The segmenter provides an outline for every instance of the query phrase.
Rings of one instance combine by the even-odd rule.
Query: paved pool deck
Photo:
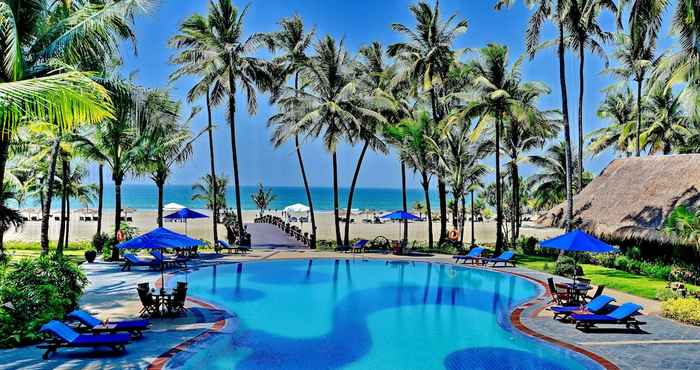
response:
[[[700,369],[700,328],[686,325],[662,318],[657,315],[659,303],[606,289],[606,294],[616,297],[619,302],[632,301],[642,304],[647,310],[641,320],[647,322],[641,333],[616,328],[585,333],[575,329],[572,325],[555,321],[543,307],[549,302],[548,297],[544,297],[525,307],[519,317],[524,326],[545,336],[568,343],[606,359],[620,369]],[[127,347],[127,352],[121,355],[106,354],[101,356],[90,350],[60,350],[47,361],[40,359],[43,351],[32,346],[0,351],[0,369],[145,369],[161,355],[181,343],[206,332],[223,316],[235,316],[235,312],[228,313],[190,301],[187,306],[191,309],[185,317],[174,319],[153,319],[153,327],[142,339],[134,342]],[[98,318],[115,320],[136,317],[141,308],[135,288],[138,282],[154,282],[160,279],[160,273],[135,269],[130,272],[121,272],[118,265],[113,263],[82,264],[91,283],[81,301],[82,308],[97,314]],[[203,254],[203,258],[191,264],[191,268],[203,268],[215,264],[267,260],[325,258],[348,259],[406,259],[436,263],[454,264],[451,256],[439,255],[420,257],[410,257],[379,254],[355,254],[284,248],[255,249],[248,255],[223,255]],[[521,268],[495,268],[501,271],[512,273],[543,281],[551,275]]]

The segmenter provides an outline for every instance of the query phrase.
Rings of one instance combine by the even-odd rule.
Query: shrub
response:
[[[103,232],[98,234],[96,233],[93,237],[92,242],[92,246],[98,253],[102,253],[105,245],[108,241],[110,237],[105,233]]]
[[[640,265],[640,274],[663,280],[668,280],[671,275],[672,270],[672,266],[657,263],[647,262],[642,262]]]
[[[557,260],[554,269],[554,274],[567,277],[571,277],[574,276],[574,269],[576,269],[576,276],[584,276],[583,270],[581,266],[576,264],[573,258],[569,256],[560,256]]]
[[[518,239],[517,244],[518,249],[525,255],[533,255],[536,253],[536,249],[538,241],[535,237],[525,237],[523,236]]]
[[[640,260],[642,256],[640,247],[635,245],[635,246],[630,247],[625,250],[625,256],[631,259],[636,260]]]
[[[655,296],[657,300],[662,301],[666,301],[672,299],[678,298],[682,298],[681,294],[677,291],[673,290],[669,288],[658,289]]]
[[[641,262],[632,259],[626,256],[617,256],[614,261],[614,268],[624,271],[636,274],[639,274],[641,269]]]
[[[82,271],[73,263],[61,256],[50,255],[33,258],[26,258],[9,265],[1,271],[0,282],[0,300],[6,306],[0,309],[0,347],[8,347],[33,342],[38,339],[37,329],[51,319],[61,319],[63,315],[76,307],[84,288],[88,282]]]
[[[662,303],[662,316],[682,322],[694,325],[700,325],[700,300],[696,298],[672,298]]]

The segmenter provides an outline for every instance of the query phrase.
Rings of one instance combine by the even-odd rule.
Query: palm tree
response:
[[[642,93],[643,83],[649,71],[658,63],[659,59],[655,57],[656,39],[650,39],[640,40],[643,44],[638,45],[633,42],[633,37],[619,32],[615,37],[617,47],[613,53],[620,66],[609,68],[609,72],[625,80],[631,78],[637,83],[636,110],[642,114],[637,114],[637,119],[635,133],[635,148],[636,156],[640,156],[641,152],[641,137],[643,109],[642,100],[643,100]]]
[[[644,105],[645,109],[644,116],[644,127],[641,136],[642,148],[648,148],[648,153],[653,154],[661,152],[665,155],[671,154],[673,150],[683,146],[687,138],[692,135],[689,129],[690,125],[690,119],[683,109],[679,95],[674,94],[673,90],[661,86],[647,89]]]
[[[609,120],[608,125],[590,133],[590,142],[588,148],[591,153],[598,154],[609,148],[614,148],[614,150],[629,156],[631,152],[636,111],[634,105],[634,98],[629,88],[618,90],[608,90],[603,101],[597,111],[598,118]]]
[[[244,233],[242,217],[236,136],[236,95],[239,88],[244,92],[248,112],[253,115],[257,109],[256,89],[271,90],[273,85],[269,63],[253,55],[265,43],[267,36],[257,33],[244,37],[244,23],[248,6],[240,10],[233,5],[231,0],[211,0],[206,17],[196,15],[189,18],[187,34],[175,39],[174,45],[179,48],[192,48],[188,51],[190,60],[201,63],[202,67],[193,73],[205,73],[203,80],[205,84],[212,83],[212,95],[214,102],[226,96],[228,103],[228,120],[230,131],[237,217],[237,227],[240,233]]]
[[[495,137],[493,142],[495,146],[496,174],[496,220],[497,226],[496,251],[500,252],[503,242],[502,224],[503,222],[500,160],[503,123],[509,114],[519,103],[515,96],[520,80],[520,72],[521,58],[508,69],[508,50],[506,46],[495,44],[490,44],[479,50],[479,59],[473,61],[468,65],[471,89],[470,93],[458,93],[453,95],[465,101],[465,105],[454,110],[449,119],[451,123],[465,122],[472,117],[478,117],[477,125],[472,133],[473,137],[479,137],[489,124],[495,125]]]
[[[368,120],[382,121],[383,117],[374,111],[365,107],[359,98],[357,82],[352,78],[351,61],[342,41],[336,42],[331,36],[324,36],[315,46],[316,54],[312,57],[308,67],[301,71],[302,78],[308,85],[308,91],[299,91],[299,98],[296,104],[305,114],[289,132],[302,132],[311,137],[322,136],[325,148],[331,153],[333,172],[334,216],[336,243],[341,246],[343,242],[341,236],[339,221],[338,168],[336,150],[337,144],[344,138],[352,141],[352,136],[347,136],[352,133],[360,132],[362,124]]]
[[[97,163],[98,167],[97,206],[97,216],[98,218],[96,230],[96,235],[102,235],[104,188],[104,166],[108,159],[107,154],[101,150],[103,148],[94,144],[96,131],[92,128],[81,128],[71,135],[68,139],[72,142],[77,154],[83,158]]]
[[[565,150],[566,152],[565,143],[561,142],[548,148],[545,155],[532,155],[527,158],[529,163],[539,168],[539,172],[532,175],[528,178],[528,184],[536,201],[536,208],[540,209],[553,207],[565,200],[566,194],[566,181]],[[592,178],[588,173],[584,173],[584,178],[582,182],[584,187],[590,182]]]
[[[0,261],[4,261],[6,256],[5,255],[4,242],[3,237],[5,232],[11,227],[20,228],[24,223],[22,216],[18,210],[11,208],[7,205],[7,201],[14,198],[14,193],[4,185],[0,190]]]
[[[159,227],[163,227],[163,204],[164,186],[174,166],[184,164],[193,154],[193,143],[203,132],[198,135],[192,135],[189,124],[200,109],[194,109],[189,118],[184,121],[180,114],[180,105],[172,100],[167,91],[155,91],[154,94],[158,94],[157,107],[152,111],[151,124],[144,130],[138,155],[140,157],[136,161],[139,172],[148,174],[157,187],[158,191],[158,202],[157,223]]]
[[[63,198],[65,201],[65,229],[62,241],[59,237],[59,243],[57,244],[56,253],[63,254],[62,246],[68,247],[70,224],[70,215],[71,209],[70,202],[71,198],[78,200],[80,204],[86,207],[93,202],[98,188],[93,184],[84,184],[88,174],[87,168],[81,165],[74,168],[70,168],[70,161],[64,160],[63,164],[64,168],[64,173],[61,186],[64,190]],[[61,217],[63,221],[64,216]]]
[[[616,14],[618,10],[612,0],[571,0],[572,4],[568,9],[564,23],[567,31],[566,40],[567,47],[577,53],[579,58],[579,85],[578,108],[578,178],[581,182],[584,169],[583,157],[584,137],[583,116],[584,84],[585,80],[584,71],[585,51],[589,50],[605,59],[607,64],[607,58],[602,44],[612,40],[612,34],[603,30],[599,22],[599,16],[602,9],[607,9]],[[580,181],[577,187],[582,188]]]
[[[272,189],[267,189],[260,183],[256,192],[251,194],[251,198],[256,205],[256,206],[260,211],[260,217],[262,217],[271,204],[277,197],[272,191]]]
[[[550,19],[556,25],[558,36],[556,41],[559,70],[559,75],[564,136],[565,149],[566,199],[565,214],[566,218],[565,229],[570,230],[573,219],[573,163],[568,104],[568,94],[566,80],[565,52],[566,48],[565,29],[565,23],[568,12],[572,5],[570,0],[525,0],[526,5],[536,8],[529,20],[526,35],[526,48],[531,60],[541,48],[540,39],[542,28],[546,20]],[[496,9],[512,5],[516,0],[497,0]]]
[[[226,206],[226,201],[225,190],[228,185],[228,178],[224,176],[218,177],[215,183],[210,175],[206,175],[201,178],[200,182],[192,186],[192,200],[197,200],[205,202],[205,208],[213,210],[215,206]]]
[[[432,9],[426,2],[421,1],[409,8],[413,14],[417,24],[414,29],[399,23],[392,24],[392,29],[406,37],[408,41],[390,45],[388,49],[389,55],[397,58],[402,67],[403,78],[411,81],[418,91],[429,94],[433,121],[436,125],[443,119],[446,113],[439,104],[444,95],[443,83],[446,79],[450,66],[456,61],[456,52],[453,47],[454,42],[458,36],[467,31],[468,23],[466,19],[462,19],[455,22],[457,15],[453,15],[444,20],[440,17],[439,0],[436,0],[435,5]],[[446,187],[442,174],[438,174],[438,190],[440,202],[440,243],[447,239],[447,210]]]
[[[305,32],[303,21],[299,16],[295,16],[283,19],[279,22],[280,30],[271,34],[271,42],[275,50],[281,50],[282,54],[277,56],[272,60],[274,64],[280,66],[282,75],[278,77],[285,82],[290,75],[294,76],[293,97],[298,100],[300,91],[299,80],[301,71],[309,64],[309,58],[306,52],[311,45],[315,33],[313,29],[309,32]],[[294,126],[294,122],[300,118],[300,111],[292,100],[290,108],[271,117],[269,123],[277,125],[272,141],[276,148],[284,143],[287,137],[293,136],[296,152],[309,206],[312,231],[312,234],[316,234],[317,230],[312,198],[308,180],[302,156],[299,132],[289,133],[283,132]],[[315,238],[312,238],[311,248],[315,249]],[[289,123],[287,119],[291,119],[291,126]],[[291,114],[292,118],[285,115]]]
[[[423,188],[425,197],[425,211],[427,215],[428,225],[428,243],[429,249],[433,247],[432,215],[430,203],[430,172],[433,168],[433,164],[429,156],[429,138],[432,133],[432,128],[433,124],[429,114],[424,111],[416,112],[415,118],[407,118],[403,120],[397,125],[393,125],[386,127],[386,135],[392,137],[395,142],[401,143],[400,152],[403,162],[421,174],[421,184]]]

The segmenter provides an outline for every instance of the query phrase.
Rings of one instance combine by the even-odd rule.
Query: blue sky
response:
[[[316,27],[318,36],[329,34],[337,38],[344,38],[346,45],[351,52],[372,41],[380,41],[384,46],[403,39],[389,28],[392,23],[415,24],[408,8],[415,1],[401,0],[355,0],[351,1],[309,0],[252,0],[246,22],[246,33],[276,31],[278,19],[297,13],[309,28]],[[129,48],[124,48],[123,74],[135,72],[136,80],[145,86],[157,87],[169,84],[168,77],[174,67],[167,62],[173,51],[167,47],[167,40],[177,31],[178,23],[195,12],[205,13],[208,2],[203,0],[164,0],[151,14],[136,18],[137,48],[139,53],[135,56]],[[259,182],[269,185],[302,185],[293,148],[290,144],[274,150],[269,143],[269,131],[266,126],[267,117],[275,110],[268,103],[267,95],[258,95],[259,108],[256,115],[250,117],[242,105],[238,106],[237,121],[241,185],[253,185]],[[469,21],[469,31],[458,39],[455,46],[459,48],[479,48],[488,43],[499,43],[508,45],[513,61],[524,51],[524,34],[530,11],[519,2],[511,10],[495,11],[492,0],[441,0],[443,17],[455,12]],[[395,153],[385,155],[368,153],[357,185],[363,187],[400,187],[400,169]],[[552,88],[552,94],[541,100],[541,109],[560,108],[557,58],[553,50],[545,50],[523,65],[524,79],[544,81]],[[602,98],[600,90],[614,81],[601,73],[605,65],[600,58],[589,55],[586,62],[585,126],[587,131],[606,125],[595,116],[595,110]],[[314,187],[332,185],[330,157],[319,142],[310,141],[304,144],[303,151],[311,183]],[[197,144],[193,158],[181,168],[176,169],[169,182],[173,184],[191,184],[208,171],[208,148],[205,135]],[[214,111],[214,120],[219,125],[215,133],[215,141],[218,173],[223,173],[232,178],[231,154],[229,130],[225,122],[225,106],[220,106]],[[578,60],[571,55],[567,55],[567,80],[569,91],[571,122],[576,123],[578,84]],[[346,146],[339,147],[340,183],[344,186],[349,185],[359,149]],[[586,161],[586,168],[597,174],[613,157],[609,153]],[[173,84],[175,95],[181,99],[193,82],[184,79]],[[206,125],[206,114],[200,114],[194,121],[193,130],[197,131]],[[613,30],[613,20],[611,14],[605,14],[602,21],[608,30]],[[665,26],[660,46],[665,49],[671,45]],[[550,38],[553,34],[553,28],[548,24],[543,37]],[[411,186],[418,187],[417,177],[411,177]],[[238,7],[245,6],[249,2],[234,2]],[[147,179],[132,179],[132,182],[147,182]],[[525,168],[524,174],[531,173],[531,169]],[[488,164],[494,165],[492,158]]]

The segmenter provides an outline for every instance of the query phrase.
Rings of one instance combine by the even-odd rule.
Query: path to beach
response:
[[[277,227],[270,224],[250,223],[246,225],[248,231],[251,235],[252,243],[252,248],[267,248],[271,249],[278,248],[301,248],[305,247],[302,243],[292,238]]]

